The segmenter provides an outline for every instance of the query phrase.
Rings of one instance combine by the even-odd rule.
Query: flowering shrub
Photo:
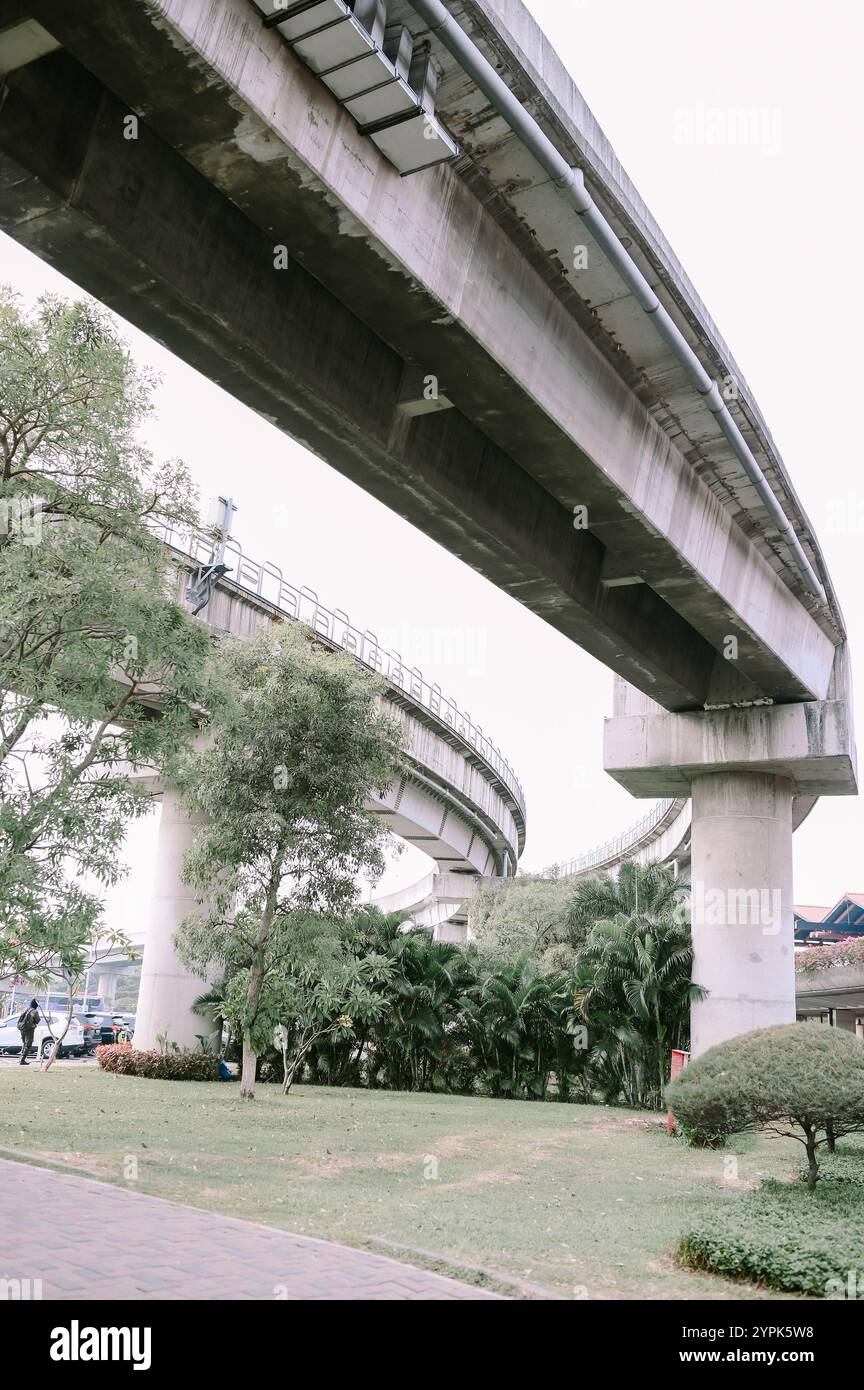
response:
[[[864,937],[843,942],[808,948],[795,954],[795,974],[813,975],[835,966],[864,966]]]
[[[100,1065],[104,1070],[118,1074],[137,1076],[156,1079],[214,1081],[219,1080],[219,1063],[216,1057],[197,1052],[168,1052],[135,1050],[130,1043],[104,1045],[96,1048],[95,1055]]]

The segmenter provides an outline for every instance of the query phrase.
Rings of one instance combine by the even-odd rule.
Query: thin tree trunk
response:
[[[255,1099],[255,1085],[257,1065],[257,1054],[250,1044],[248,1031],[244,1030],[242,1050],[242,1062],[240,1096],[244,1099]]]
[[[257,933],[251,966],[246,1002],[247,1018],[254,1020],[258,1007],[263,984],[266,941],[272,913],[265,907]],[[257,1064],[257,1054],[251,1043],[251,1025],[245,1025],[243,1032],[243,1042],[240,1096],[244,1099],[254,1099]]]
[[[312,1035],[300,1045],[289,1070],[286,1064],[282,1090],[283,1095],[287,1095],[301,1069],[306,1057],[314,1044],[318,1039],[331,1031],[328,1027]]]
[[[282,1089],[283,1095],[287,1095],[290,1090],[303,1063],[308,1049],[304,1049],[302,1052],[298,1053],[290,1067],[286,1069]]]
[[[246,1016],[249,1021],[243,1029],[243,1048],[240,1093],[241,1099],[254,1099],[257,1064],[257,1054],[251,1044],[251,1028],[254,1023],[260,1000],[264,980],[266,948],[272,921],[275,912],[286,849],[282,848],[272,866],[264,907],[255,938],[246,998]]]
[[[62,1032],[54,1038],[53,1045],[48,1059],[43,1061],[41,1070],[46,1071],[56,1062],[60,1047],[68,1032],[72,1015],[74,982],[69,984],[68,1003],[65,1025]]]
[[[815,1191],[818,1182],[819,1172],[817,1157],[817,1148],[814,1128],[809,1125],[804,1126],[806,1138],[806,1149],[808,1161],[808,1173],[807,1182],[808,1188],[811,1193]]]

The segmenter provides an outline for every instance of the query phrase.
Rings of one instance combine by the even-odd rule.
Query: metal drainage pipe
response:
[[[718,383],[710,376],[586,190],[582,170],[571,167],[440,0],[411,0],[413,7],[439,41],[449,51],[548,174],[587,227],[645,313],[651,316],[659,333],[681,363],[711,411],[795,559],[800,578],[808,592],[826,605],[827,595],[792,526],[720,394]]]

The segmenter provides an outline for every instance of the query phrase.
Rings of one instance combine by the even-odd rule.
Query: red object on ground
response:
[[[671,1056],[670,1081],[675,1079],[678,1075],[688,1064],[690,1055],[687,1051],[672,1049]],[[676,1123],[671,1108],[668,1112],[666,1125],[667,1131],[671,1134],[676,1132]]]

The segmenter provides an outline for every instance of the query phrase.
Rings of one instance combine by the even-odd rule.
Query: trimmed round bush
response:
[[[813,1197],[800,1185],[768,1181],[755,1191],[731,1198],[718,1209],[715,1205],[682,1236],[675,1254],[681,1264],[734,1279],[745,1280],[786,1291],[824,1298],[842,1298],[849,1287],[856,1291],[864,1289],[864,1193],[853,1183],[824,1183]]]
[[[817,1149],[821,1145],[864,1128],[864,1043],[854,1035],[822,1024],[798,1023],[750,1032],[715,1046],[691,1063],[667,1089],[667,1099],[680,1130],[690,1142],[716,1144],[732,1134],[762,1128],[800,1138],[808,1154],[808,1183],[813,1190],[818,1177]]]
[[[219,1081],[219,1059],[211,1055],[192,1052],[166,1052],[143,1050],[135,1050],[129,1043],[123,1044],[107,1044],[96,1048],[95,1055],[101,1067],[105,1070],[117,1074],[169,1080]]]

